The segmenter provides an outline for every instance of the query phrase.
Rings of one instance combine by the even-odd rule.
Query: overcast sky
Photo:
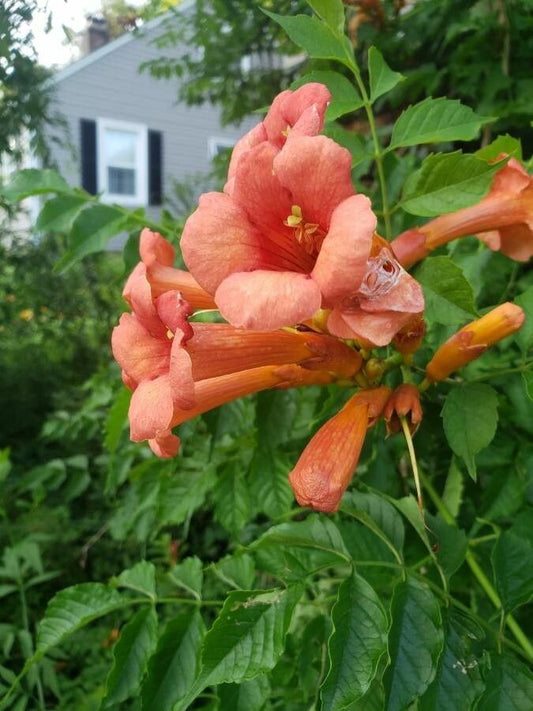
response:
[[[65,44],[66,38],[63,25],[75,32],[82,30],[85,25],[85,19],[86,15],[97,12],[101,7],[101,0],[46,0],[40,3],[41,9],[35,13],[32,29],[34,36],[34,44],[38,54],[39,60],[44,66],[63,65],[78,57],[76,49]],[[47,19],[50,12],[52,13],[52,30],[45,34]],[[143,0],[129,0],[134,5],[141,4]]]

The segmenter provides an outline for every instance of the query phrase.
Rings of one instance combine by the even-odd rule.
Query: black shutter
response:
[[[162,173],[162,134],[160,131],[148,130],[148,191],[149,205],[161,205],[163,196]]]
[[[97,192],[97,157],[96,134],[96,120],[80,119],[80,126],[81,184],[84,189],[91,194],[95,195]]]

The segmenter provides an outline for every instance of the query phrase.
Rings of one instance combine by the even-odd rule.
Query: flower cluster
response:
[[[390,245],[375,232],[377,221],[368,198],[355,192],[351,179],[351,157],[348,151],[320,133],[330,94],[322,84],[310,83],[293,92],[283,91],[274,101],[264,121],[242,138],[233,150],[224,191],[204,194],[185,226],[180,246],[188,271],[174,268],[174,248],[161,236],[145,228],[140,239],[141,260],[127,281],[123,294],[132,311],[123,315],[112,336],[113,353],[122,370],[124,383],[133,391],[129,413],[131,437],[134,441],[147,440],[155,453],[166,458],[177,454],[180,443],[172,428],[223,403],[260,390],[340,383],[361,389],[312,437],[288,478],[300,503],[324,511],[335,511],[357,465],[367,430],[383,417],[390,435],[400,430],[402,421],[414,433],[422,418],[418,387],[403,384],[395,391],[378,383],[387,369],[386,362],[372,356],[372,348],[392,344],[407,363],[425,335],[424,300],[420,285],[403,268],[473,224],[480,224],[491,247],[497,246],[493,230],[497,227],[502,251],[521,259],[530,254],[530,244],[519,246],[507,232],[510,222],[477,221],[472,215],[500,214],[491,203],[508,199],[509,182],[519,182],[521,196],[507,208],[526,224],[519,207],[529,196],[529,184],[511,160],[503,170],[488,198],[466,216],[438,218],[443,222],[403,234]],[[462,330],[439,350],[427,368],[427,380],[439,380],[521,325],[520,308],[509,305],[502,311]],[[224,323],[195,321],[196,311],[218,310]],[[449,227],[454,218],[467,227]]]

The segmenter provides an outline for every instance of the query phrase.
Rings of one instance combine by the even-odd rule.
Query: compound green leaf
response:
[[[253,678],[273,668],[284,648],[285,638],[295,607],[302,593],[300,585],[285,589],[279,589],[252,591],[234,591],[229,594],[219,615],[205,637],[202,654],[202,668],[201,677],[207,684],[236,683]]]
[[[221,705],[220,707],[221,711],[261,711],[265,705],[265,700],[269,697],[270,687],[267,676],[260,676],[249,681],[238,684],[223,684],[218,687],[218,692]]]
[[[526,317],[523,325],[517,333],[515,337],[516,341],[522,352],[523,357],[525,358],[528,352],[533,346],[533,286],[531,286],[523,292],[515,299],[515,303],[523,309]]]
[[[419,702],[419,711],[457,711],[461,709],[473,709],[476,698],[482,693],[484,687],[480,671],[480,659],[475,644],[480,635],[480,631],[467,619],[450,616],[446,626],[444,650],[439,660],[438,667],[435,679]]]
[[[290,87],[294,89],[307,83],[312,82],[317,82],[326,85],[331,93],[332,97],[326,111],[325,121],[333,121],[339,117],[359,109],[363,104],[362,99],[350,80],[341,73],[330,71],[313,71],[294,82]]]
[[[168,573],[168,577],[174,584],[190,593],[199,600],[201,599],[203,580],[203,564],[200,558],[193,556],[185,559],[180,563],[174,566]]]
[[[200,647],[205,633],[205,627],[199,610],[193,612],[185,611],[169,621],[159,641],[155,652],[148,664],[148,673],[141,690],[142,706],[143,711],[154,711],[171,710],[187,693],[191,688],[198,673]]]
[[[454,141],[468,141],[476,138],[482,126],[494,120],[488,117],[481,117],[475,114],[473,110],[456,100],[441,98],[429,98],[409,107],[402,113],[394,126],[389,148],[392,149],[428,143],[436,143]]]
[[[74,195],[60,195],[46,201],[38,216],[35,227],[38,232],[68,232],[71,228],[73,221],[87,203],[87,199]]]
[[[435,677],[439,657],[443,648],[443,634],[440,608],[437,600],[426,586],[414,579],[410,578],[395,587],[391,608],[392,623],[389,635],[389,656],[392,662],[385,672],[384,683],[386,698],[386,711],[404,711],[425,692]]]
[[[332,611],[333,632],[328,643],[330,666],[328,674],[321,688],[322,706],[323,711],[339,711],[347,708],[368,691],[375,676],[379,662],[387,650],[387,637],[388,621],[386,613],[374,589],[360,576],[354,572],[351,577],[344,581],[340,586],[337,600]]]
[[[9,201],[17,202],[33,195],[39,195],[49,193],[63,193],[72,190],[63,177],[59,175],[56,171],[49,169],[42,170],[31,168],[21,170],[15,174],[8,184],[3,187],[1,191],[2,195]]]
[[[156,597],[155,578],[155,566],[150,562],[143,560],[134,565],[132,568],[125,570],[117,577],[111,580],[118,587],[122,587],[127,588],[145,595],[154,601]]]
[[[74,221],[69,237],[68,250],[55,267],[59,270],[65,270],[84,257],[90,254],[102,251],[110,239],[123,231],[128,223],[128,218],[117,208],[101,204],[95,204],[82,211]]]
[[[263,8],[263,12],[280,25],[294,43],[301,47],[313,58],[337,60],[353,70],[356,66],[353,53],[353,49],[347,37],[333,30],[326,24],[320,21],[316,16],[310,17],[305,15],[285,16],[270,12]]]
[[[465,208],[479,202],[488,192],[493,176],[502,167],[502,163],[489,163],[472,155],[465,155],[460,152],[431,155],[424,160],[420,169],[411,174],[404,187],[401,204],[402,208],[411,214],[426,217],[431,217]]]
[[[251,502],[247,483],[244,476],[243,467],[240,461],[236,461],[225,466],[218,478],[213,494],[216,518],[228,532],[235,534],[242,530],[249,520],[251,515]]]
[[[402,74],[392,70],[388,65],[380,52],[376,47],[372,46],[369,50],[368,55],[368,63],[370,86],[370,97],[372,102],[395,87],[400,82],[404,79]]]
[[[491,656],[491,668],[486,679],[486,690],[476,707],[476,711],[531,711],[533,695],[533,675],[529,668],[516,657],[506,654],[499,656]]]
[[[416,278],[422,286],[426,303],[426,316],[430,323],[440,323],[444,325],[457,326],[472,317],[477,315],[474,300],[473,290],[460,268],[447,256],[427,257],[416,271]]]
[[[106,691],[103,703],[103,708],[109,708],[128,699],[138,691],[149,659],[154,651],[157,640],[157,616],[154,606],[149,606],[138,611],[122,630],[119,638],[113,649],[114,661],[106,682]]]
[[[446,438],[453,451],[465,461],[470,476],[475,480],[476,474],[475,455],[485,447],[489,445],[495,435],[498,421],[498,399],[495,390],[489,385],[477,383],[473,383],[452,389],[447,396],[441,413]]]
[[[332,566],[350,562],[350,558],[339,530],[331,520],[317,515],[311,515],[305,521],[284,523],[270,528],[261,538],[250,546],[250,552],[256,555],[261,567],[282,579],[292,580],[306,577],[316,571]]]
[[[306,0],[311,7],[335,33],[342,35],[344,30],[344,8],[342,0]]]
[[[508,612],[518,606],[529,602],[533,597],[533,512],[529,509],[520,513],[511,527],[500,535],[494,547],[492,554],[492,562],[496,584],[504,609]]]
[[[62,590],[56,594],[48,604],[44,617],[39,626],[36,646],[37,652],[40,656],[52,647],[56,646],[66,637],[95,619],[103,616],[126,605],[129,600],[115,590],[100,583],[84,583]]]

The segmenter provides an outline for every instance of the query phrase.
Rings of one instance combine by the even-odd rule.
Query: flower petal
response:
[[[123,296],[136,316],[146,329],[152,333],[163,336],[166,330],[158,317],[153,301],[150,285],[146,276],[146,266],[140,261],[136,266],[130,275],[123,290]]]
[[[215,298],[221,313],[230,323],[239,328],[270,330],[293,325],[309,318],[320,308],[321,297],[318,285],[307,275],[290,272],[271,272],[263,270],[236,273],[225,279],[217,290]]]
[[[419,313],[423,311],[425,306],[424,298],[422,289],[419,283],[402,268],[400,266],[398,277],[393,287],[385,293],[371,297],[360,299],[360,308],[367,312],[374,313],[389,311],[395,311],[405,313]]]
[[[367,261],[377,220],[371,209],[370,201],[364,195],[354,195],[341,202],[332,215],[329,231],[325,238],[312,273],[313,279],[317,282],[326,301],[333,303],[351,295],[356,291],[364,276],[367,268]]]
[[[175,255],[174,247],[158,233],[146,228],[141,231],[139,250],[142,261],[148,266],[154,262],[158,262],[162,265],[167,266],[173,266]]]
[[[260,268],[262,263],[261,246],[261,234],[249,221],[245,213],[229,196],[222,193],[211,192],[200,196],[198,209],[190,216],[185,225],[181,242],[183,257],[189,269],[195,278],[209,293],[214,294],[220,283],[233,272]]]
[[[231,195],[231,188],[236,171],[241,157],[255,146],[267,140],[267,134],[263,123],[259,123],[240,139],[235,145],[232,152],[228,172],[228,182],[223,191]]]
[[[333,310],[328,319],[327,326],[330,333],[341,338],[352,339],[361,339],[377,346],[384,346],[389,344],[396,333],[412,318],[412,314],[392,311],[386,311],[375,313],[369,313],[359,308],[355,307],[349,311]]]
[[[177,455],[180,447],[180,439],[169,430],[148,441],[149,445],[152,450],[158,457],[165,458],[171,458]]]
[[[342,201],[355,194],[351,178],[351,155],[347,150],[325,136],[305,136],[292,138],[276,156],[273,162],[274,171],[281,185],[289,191],[293,205],[299,205],[305,222],[319,224],[325,232],[329,229],[332,213]]]
[[[170,428],[174,411],[168,374],[163,375],[153,380],[141,382],[134,391],[132,396],[129,410],[130,432],[130,438],[134,441],[140,441],[153,439],[165,434]]]
[[[497,230],[477,234],[478,238],[493,250],[501,250],[502,253],[515,260],[524,262],[529,260],[533,254],[533,231],[530,225],[524,224],[519,224],[503,227]]]
[[[134,315],[126,313],[121,316],[118,326],[114,328],[112,335],[112,347],[114,358],[125,372],[129,379],[139,382],[146,380],[151,380],[167,372],[169,367],[171,344],[168,339],[154,338]]]
[[[325,112],[331,97],[329,90],[323,84],[312,82],[299,87],[296,91],[287,90],[279,94],[273,101],[263,123],[269,140],[280,149],[288,138],[292,135],[293,131],[298,135],[317,135],[323,126]]]

